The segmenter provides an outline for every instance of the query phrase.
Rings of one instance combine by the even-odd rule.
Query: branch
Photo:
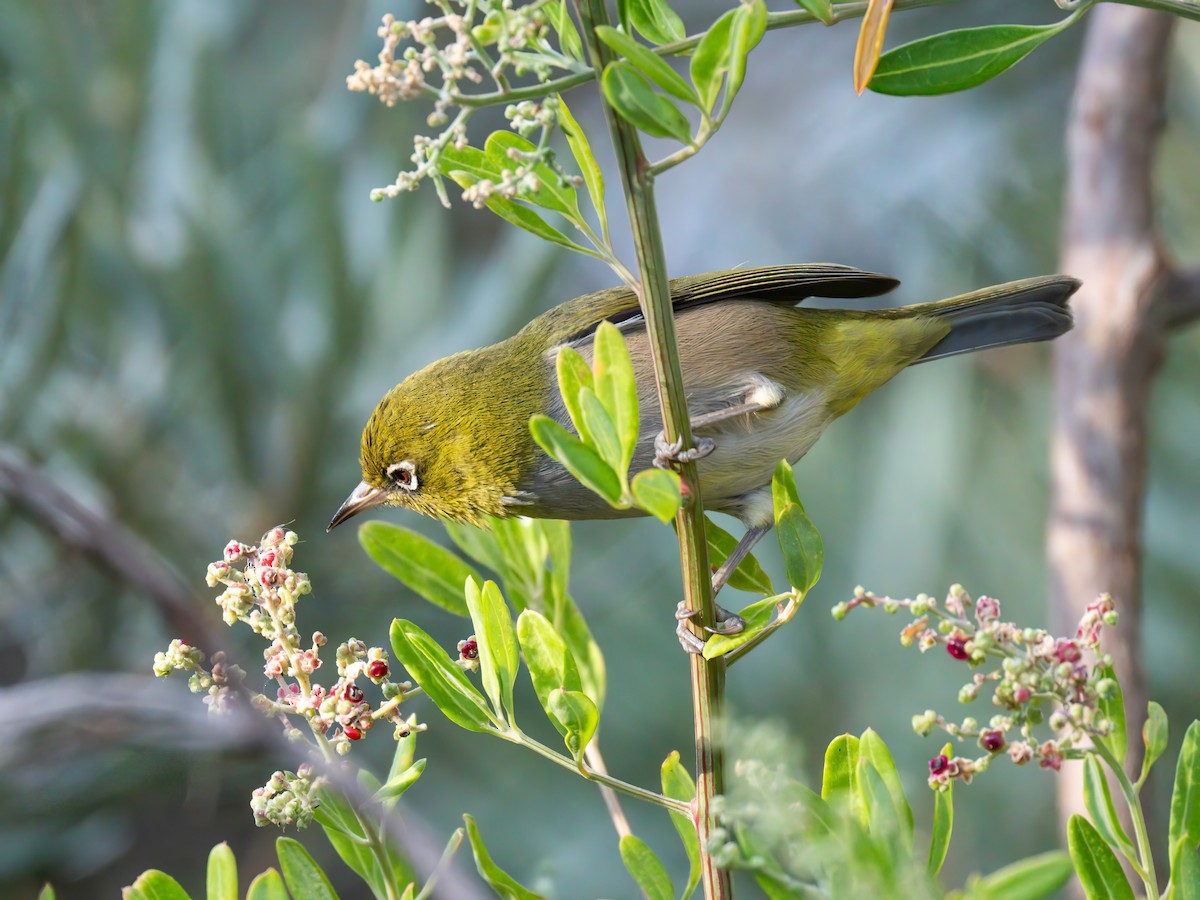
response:
[[[665,259],[655,201],[654,181],[636,129],[617,115],[606,102],[604,107],[622,179],[641,282],[636,287],[646,323],[665,435],[669,441],[682,440],[683,449],[694,447],[677,347]],[[712,813],[713,797],[724,791],[724,755],[722,734],[725,662],[720,659],[710,661],[697,654],[689,654],[696,744],[697,795],[693,811],[700,844],[702,881],[706,898],[726,898],[732,895],[731,875],[717,866],[707,851],[716,822]],[[699,611],[698,625],[714,627],[715,617],[702,502],[695,463],[681,465],[680,474],[691,501],[676,516],[685,599],[686,608]],[[611,60],[611,52],[596,36],[596,27],[610,22],[605,0],[576,0],[592,63],[598,72]]]

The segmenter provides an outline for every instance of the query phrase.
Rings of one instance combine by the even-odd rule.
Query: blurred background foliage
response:
[[[414,0],[170,0],[3,0],[0,4],[0,438],[85,506],[130,529],[188,578],[198,610],[217,619],[202,573],[224,544],[286,521],[303,537],[296,563],[316,584],[303,627],[383,645],[393,615],[411,617],[452,647],[466,626],[410,596],[361,554],[352,527],[324,534],[330,515],[357,480],[358,432],[378,396],[407,373],[444,354],[499,339],[551,304],[613,281],[602,265],[574,258],[469,207],[443,211],[431,190],[375,205],[366,196],[404,165],[419,108],[390,110],[343,87],[355,58],[374,56],[379,15],[418,8]],[[936,99],[855,98],[850,75],[856,25],[768,33],[725,130],[699,157],[660,181],[660,204],[671,274],[814,259],[849,263],[902,277],[895,302],[915,302],[1055,269],[1062,173],[1062,136],[1080,30],[1051,42],[1003,78],[968,94]],[[890,594],[941,593],[953,580],[1003,599],[1012,618],[1043,624],[1048,382],[1046,347],[1020,347],[912,370],[837,425],[796,469],[803,497],[828,547],[824,578],[791,627],[731,673],[730,697],[737,737],[788,748],[811,779],[832,736],[874,726],[892,746],[926,828],[933,800],[922,800],[925,761],[938,748],[910,732],[909,716],[932,705],[951,713],[963,670],[947,657],[923,661],[898,647],[891,621],[862,617],[834,626],[827,609],[860,583]],[[113,896],[145,867],[163,867],[197,890],[208,847],[227,838],[247,868],[265,863],[274,835],[253,828],[247,796],[278,764],[261,752],[199,737],[182,682],[146,686],[152,655],[174,635],[145,597],[61,543],[21,508],[0,495],[0,896],[30,897],[47,877],[68,897]],[[427,709],[429,772],[404,800],[408,816],[438,844],[470,810],[502,866],[560,898],[634,895],[598,794],[576,779],[496,740],[461,732]],[[608,656],[610,688],[602,733],[609,766],[624,777],[653,785],[663,756],[692,742],[687,670],[672,633],[679,572],[670,529],[640,522],[577,525],[573,591]],[[1200,445],[1200,332],[1177,337],[1156,392],[1147,530],[1149,686],[1177,723],[1196,717],[1200,499],[1195,448]],[[1052,845],[1051,774],[999,765],[959,796],[947,884]],[[1181,23],[1160,176],[1165,232],[1182,261],[1200,263],[1200,28]],[[954,25],[1055,20],[1050,2],[985,0],[895,16],[889,44]],[[666,816],[628,804],[636,830],[680,871],[684,863]],[[595,95],[579,90],[570,100],[586,126],[601,127]],[[684,11],[690,26],[704,27],[724,4],[692,1]],[[440,527],[397,512],[381,515],[440,537]],[[388,740],[380,734],[361,755],[386,760]],[[760,555],[769,572],[782,571],[770,541]],[[239,644],[252,669],[261,647]],[[90,683],[75,674],[129,675]]]

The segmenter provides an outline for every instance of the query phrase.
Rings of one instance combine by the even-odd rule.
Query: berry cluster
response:
[[[225,587],[216,600],[228,625],[241,622],[270,643],[264,651],[264,676],[275,684],[273,692],[250,695],[249,703],[266,714],[280,718],[290,738],[308,739],[327,756],[332,752],[344,754],[381,719],[392,723],[396,740],[425,728],[414,716],[402,717],[398,706],[415,690],[410,682],[392,680],[387,651],[352,638],[335,648],[336,681],[326,687],[312,678],[322,665],[321,652],[328,639],[318,631],[305,642],[296,625],[296,606],[300,598],[312,591],[308,576],[291,568],[297,535],[278,526],[267,533],[256,546],[231,540],[221,559],[208,565],[207,584]],[[154,658],[154,674],[163,678],[176,671],[189,672],[189,686],[194,693],[204,693],[211,712],[226,711],[242,694],[245,671],[226,663],[222,653],[215,653],[207,669],[203,652],[176,639]],[[267,785],[255,792],[252,804],[258,824],[306,824],[311,814],[310,792],[317,782],[302,766],[297,773],[276,773]],[[368,682],[378,687],[382,700],[374,707],[362,687]],[[307,721],[311,738],[292,723],[295,716]]]
[[[961,585],[953,585],[942,604],[924,593],[912,599],[881,598],[859,587],[851,600],[833,607],[834,618],[841,620],[851,609],[880,607],[891,614],[904,610],[914,618],[899,633],[903,646],[917,646],[924,652],[942,645],[950,656],[976,670],[959,691],[959,702],[970,703],[990,684],[992,704],[1001,711],[982,726],[973,716],[951,722],[931,709],[913,717],[913,729],[924,737],[938,727],[959,741],[973,737],[986,754],[975,759],[941,754],[929,760],[929,784],[938,789],[958,778],[965,782],[987,768],[993,757],[1004,751],[1017,766],[1036,759],[1041,767],[1057,771],[1065,759],[1080,757],[1090,741],[1108,736],[1113,727],[1104,706],[1119,695],[1119,687],[1112,673],[1112,659],[1100,649],[1101,628],[1116,625],[1117,615],[1111,595],[1103,594],[1088,606],[1072,638],[1055,637],[1042,629],[1022,628],[1001,619],[1000,601],[984,595],[974,602]],[[1053,736],[1042,741],[1035,737],[1033,728],[1047,719]]]

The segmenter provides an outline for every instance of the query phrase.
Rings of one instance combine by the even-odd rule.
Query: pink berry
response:
[[[1001,751],[1006,745],[1004,734],[999,730],[989,730],[982,733],[980,737],[980,746],[989,752],[994,753]]]

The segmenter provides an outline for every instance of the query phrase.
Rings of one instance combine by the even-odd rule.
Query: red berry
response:
[[[1003,749],[1006,745],[1004,734],[999,730],[989,730],[982,733],[980,737],[980,744],[982,748],[992,753],[998,752]]]
[[[949,760],[944,754],[940,754],[930,759],[928,763],[930,774],[934,776],[938,775],[945,771],[949,764]]]
[[[467,640],[461,645],[460,652],[463,659],[474,660],[478,658],[478,645],[476,640]]]
[[[388,666],[386,661],[382,659],[374,659],[367,664],[366,671],[369,678],[376,679],[380,679],[386,677],[389,672]]]
[[[364,699],[364,695],[362,690],[356,685],[352,683],[346,685],[343,691],[343,698],[347,701],[354,704],[361,703]]]
[[[960,637],[952,637],[947,640],[946,646],[947,651],[953,658],[964,661],[969,659],[969,654],[966,649],[965,645],[966,641]]]
[[[361,739],[362,733],[358,728],[351,725],[346,725],[343,729],[345,735],[349,740],[356,741]]]

